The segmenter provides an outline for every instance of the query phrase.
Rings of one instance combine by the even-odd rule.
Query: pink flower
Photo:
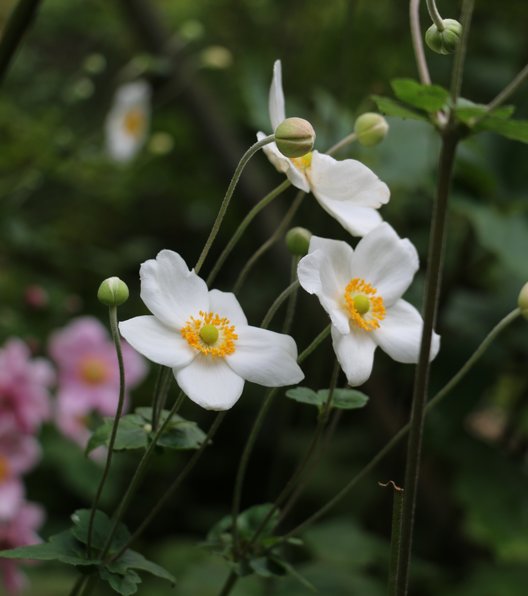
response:
[[[29,349],[25,343],[18,339],[10,339],[0,351],[0,420],[23,433],[30,433],[36,431],[42,422],[50,417],[50,407],[49,388],[54,380],[54,374],[50,365],[46,360],[39,358],[32,359]]]
[[[22,500],[13,516],[8,520],[0,521],[0,550],[9,549],[38,543],[42,541],[35,531],[42,525],[44,514],[42,508],[35,504],[23,501]],[[24,575],[19,571],[17,563],[13,560],[4,559],[0,559],[0,572],[6,592],[9,596],[13,596],[17,594],[25,587],[26,583]]]
[[[58,366],[57,425],[64,434],[84,446],[89,435],[88,422],[91,413],[96,412],[104,416],[114,416],[119,392],[119,370],[114,346],[105,327],[94,317],[80,317],[52,335],[50,342],[49,351]],[[127,344],[123,343],[122,347],[127,391],[141,381],[147,372],[144,359]]]

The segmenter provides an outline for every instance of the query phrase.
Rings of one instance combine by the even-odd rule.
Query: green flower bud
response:
[[[354,131],[360,144],[368,147],[373,146],[379,143],[384,139],[388,132],[389,126],[386,120],[382,115],[375,113],[367,112],[358,117],[354,126]]]
[[[126,302],[129,296],[129,291],[127,285],[122,280],[117,277],[111,277],[104,280],[99,287],[97,294],[98,300],[106,306],[118,306]]]
[[[297,256],[304,256],[308,253],[310,240],[312,235],[310,231],[301,227],[294,227],[287,232],[285,239],[287,247],[290,253]]]
[[[449,54],[455,51],[459,42],[462,32],[462,25],[457,21],[453,19],[443,19],[444,30],[440,32],[435,24],[431,25],[425,34],[425,40],[430,49],[441,54]]]
[[[311,124],[306,120],[295,117],[285,119],[276,129],[275,132],[275,142],[280,152],[287,157],[292,158],[300,157],[312,151],[315,140],[315,132]]]
[[[528,319],[528,281],[522,288],[519,294],[518,299],[518,305],[524,318]]]

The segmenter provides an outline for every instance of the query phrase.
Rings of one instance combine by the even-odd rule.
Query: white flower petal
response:
[[[322,208],[331,216],[335,219],[353,236],[363,236],[367,234],[382,223],[382,218],[376,209],[358,206],[351,201],[337,201],[319,198],[315,195]]]
[[[375,287],[383,299],[386,308],[390,306],[403,295],[409,286],[419,266],[417,251],[408,239],[401,239],[389,224],[383,223],[361,239],[354,252],[354,268],[355,276],[363,279]]]
[[[191,400],[202,407],[209,410],[226,410],[232,407],[243,393],[244,380],[230,368],[223,358],[215,358],[199,355],[190,365],[182,369],[173,371],[178,385]]]
[[[190,316],[197,315],[200,310],[209,311],[209,303],[208,290],[205,282],[192,271],[190,271],[180,255],[170,250],[163,250],[157,256],[155,260],[151,259],[142,264],[140,269],[141,285],[141,297],[148,308],[160,321],[170,327],[179,328],[183,327]]]
[[[309,175],[313,193],[320,200],[350,201],[358,206],[374,208],[378,208],[389,201],[390,192],[386,184],[381,181],[369,168],[357,160],[347,159],[339,161],[328,155],[313,151]]]
[[[305,377],[297,362],[297,347],[293,338],[287,335],[251,326],[237,328],[238,339],[236,343],[235,353],[226,356],[226,361],[231,368],[244,379],[268,387],[284,386],[298,383]]]
[[[277,127],[285,118],[285,103],[282,85],[282,69],[280,60],[276,60],[273,67],[273,76],[269,94],[269,113],[273,131],[277,128]]]
[[[331,331],[333,346],[338,360],[347,378],[348,384],[352,386],[358,386],[367,381],[372,371],[374,355],[374,352],[377,346],[369,332],[353,329],[347,334],[340,334],[333,326]]]
[[[154,316],[146,315],[133,318],[119,323],[119,327],[121,334],[133,348],[153,362],[173,368],[180,368],[189,364],[196,357],[196,351],[192,349],[180,333],[165,326]]]
[[[391,308],[387,309],[386,316],[380,323],[380,327],[372,332],[375,341],[390,357],[399,362],[406,363],[417,363],[419,358],[423,321],[421,316],[415,307],[403,300],[398,300]],[[434,332],[432,340],[430,359],[432,360],[438,354],[440,343],[440,337]]]
[[[285,174],[293,186],[305,192],[310,192],[310,187],[307,179],[303,172],[296,168],[292,162],[279,151],[275,143],[269,143],[262,148],[264,152],[274,167],[280,172]],[[259,132],[256,139],[261,140],[267,136],[263,133]]]
[[[349,329],[349,321],[344,304],[344,289],[352,277],[351,268],[353,250],[346,242],[311,236],[309,254],[301,259],[298,268],[298,276],[300,284],[306,291],[317,295],[323,307],[329,315],[333,324],[338,328],[341,333],[347,333]]]
[[[247,325],[247,319],[237,299],[233,293],[221,291],[214,289],[209,292],[209,303],[210,311],[216,313],[221,317],[226,317],[232,325]]]

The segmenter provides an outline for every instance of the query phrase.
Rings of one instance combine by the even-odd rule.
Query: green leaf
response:
[[[332,407],[339,409],[358,409],[364,407],[370,398],[362,392],[352,389],[347,388],[341,389],[336,388],[333,393],[332,400]],[[321,401],[323,405],[328,398],[329,389],[324,389],[317,392],[318,397]]]
[[[98,560],[86,558],[83,547],[81,545],[72,534],[70,530],[67,530],[51,537],[48,542],[40,544],[25,546],[3,551],[0,551],[0,557],[12,559],[25,559],[47,561],[55,560],[68,564],[76,566],[85,566],[99,564]]]
[[[123,596],[129,596],[138,592],[138,586],[141,582],[141,579],[137,573],[131,569],[128,569],[124,575],[111,572],[106,568],[100,568],[99,573],[100,577],[109,584],[112,589]]]
[[[372,98],[380,112],[388,116],[393,116],[404,119],[408,119],[424,121],[430,123],[429,119],[426,114],[414,110],[404,105],[399,102],[389,98],[381,96],[373,95]]]
[[[285,393],[287,397],[301,403],[305,403],[310,405],[314,405],[320,407],[322,402],[320,398],[316,392],[309,388],[305,387],[297,387],[290,389]]]
[[[528,120],[508,120],[494,116],[488,116],[481,121],[476,125],[475,130],[480,131],[487,131],[494,132],[509,139],[519,141],[524,143],[528,143]]]
[[[108,565],[108,567],[111,571],[118,572],[123,570],[132,569],[143,571],[162,579],[169,581],[173,586],[176,582],[176,578],[168,571],[159,565],[146,559],[143,555],[135,551],[128,549],[115,561]]]
[[[361,392],[353,389],[343,388],[345,389],[335,389],[333,394],[332,403],[332,408],[345,409],[356,409],[364,407],[368,401],[368,396]],[[328,398],[329,389],[322,389],[317,392],[305,387],[297,387],[287,391],[286,396],[293,400],[315,406],[321,409]]]
[[[474,120],[477,118],[492,116],[501,119],[507,119],[511,117],[515,110],[515,106],[502,106],[490,112],[489,112],[486,104],[477,104],[469,100],[462,98],[458,98],[454,112],[458,120],[470,126],[472,126]]]
[[[152,414],[152,408],[143,407],[136,409],[134,414],[128,414],[122,417],[119,423],[114,449],[121,450],[143,449],[147,447],[153,435],[151,426]],[[195,422],[188,421],[174,414],[166,429],[158,440],[159,446],[180,450],[190,450],[199,448],[205,439],[205,435]],[[112,429],[113,419],[106,419],[101,426],[96,429],[89,441],[86,451],[88,452],[102,445],[108,446]],[[160,417],[160,425],[164,422],[171,413],[167,410],[162,410]]]
[[[425,85],[411,79],[395,79],[390,83],[397,98],[405,103],[430,113],[436,112],[445,107],[449,100],[449,92],[445,89],[436,85]]]
[[[92,546],[96,549],[102,550],[104,546],[113,526],[113,522],[104,512],[97,510],[94,519],[92,537]],[[74,524],[72,534],[82,543],[87,544],[88,538],[88,530],[90,515],[90,510],[86,509],[74,511],[71,517]],[[112,541],[110,552],[115,552],[121,549],[130,539],[130,533],[124,524],[119,523]]]

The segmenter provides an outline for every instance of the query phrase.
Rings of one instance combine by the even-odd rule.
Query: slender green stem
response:
[[[171,369],[167,367],[161,366],[154,397],[152,411],[152,429],[155,433],[158,427],[161,414],[165,406],[168,394],[173,377]]]
[[[357,140],[357,135],[354,131],[348,135],[329,148],[325,153],[329,155],[333,155],[346,146]]]
[[[8,69],[10,63],[15,54],[17,49],[21,42],[24,35],[31,24],[41,0],[18,0],[14,8],[0,39],[0,83],[1,83]]]
[[[388,596],[395,596],[397,583],[398,571],[398,564],[400,548],[402,516],[404,497],[404,493],[403,489],[397,486],[392,480],[387,483],[379,483],[380,486],[386,487],[391,485],[393,489],[393,503],[392,518],[391,541],[389,565]]]
[[[239,540],[237,524],[238,516],[240,512],[241,498],[243,485],[247,468],[254,446],[257,437],[266,415],[279,388],[274,388],[267,393],[266,397],[261,406],[248,437],[244,449],[238,468],[236,476],[233,494],[232,511],[232,521],[233,550],[236,556],[239,551]],[[330,331],[330,325],[324,329],[298,357],[298,363],[302,363],[320,344],[328,335]]]
[[[197,451],[196,450],[185,466],[180,472],[176,478],[150,511],[146,515],[141,523],[118,553],[112,557],[112,561],[118,559],[142,533],[171,497],[195,466],[198,461],[216,433],[225,416],[228,411],[222,411],[217,414],[204,440]]]
[[[428,256],[429,260],[426,279],[424,313],[424,320],[419,357],[415,379],[412,405],[404,487],[406,494],[404,506],[398,576],[398,595],[403,596],[407,594],[417,489],[419,477],[425,412],[429,382],[430,358],[433,330],[436,319],[443,266],[449,194],[456,150],[459,139],[457,131],[448,127],[443,136],[439,167],[437,194],[433,211]]]
[[[328,512],[349,493],[352,488],[356,485],[378,465],[407,434],[411,426],[407,422],[389,441],[332,499],[303,522],[285,534],[283,538],[286,539],[294,535],[298,535]],[[461,368],[443,388],[431,399],[426,408],[427,413],[441,402],[459,383],[480,359],[487,349],[504,329],[520,316],[520,309],[517,308],[504,317],[489,333],[472,355]]]
[[[453,106],[455,106],[461,91],[464,67],[471,25],[471,22],[475,0],[464,0],[462,7],[461,23],[462,27],[462,35],[456,51],[453,67],[451,82],[451,101]]]
[[[96,575],[93,575],[89,576],[87,581],[84,586],[84,590],[82,591],[81,596],[88,596],[92,593],[98,582],[98,578]]]
[[[151,441],[142,457],[126,491],[113,517],[113,526],[107,538],[102,552],[101,559],[104,559],[108,553],[119,524],[123,516],[126,511],[153,453],[159,438],[163,433],[172,418],[176,413],[181,405],[185,396],[183,392],[180,393],[164,422],[160,426],[153,436]]]
[[[85,575],[80,575],[77,579],[71,590],[69,594],[69,596],[79,596],[87,578],[87,576]]]
[[[293,322],[297,301],[298,291],[295,291],[290,295],[282,328],[282,332],[289,335]],[[300,258],[299,256],[294,256],[292,259],[290,276],[290,280],[292,284],[297,281],[297,271]],[[298,290],[299,285],[297,285],[297,290]]]
[[[303,200],[306,193],[299,191],[287,212],[276,230],[273,234],[252,256],[241,271],[234,285],[233,293],[238,293],[240,290],[247,276],[260,258],[282,237]]]
[[[424,84],[429,85],[431,84],[431,79],[424,50],[419,12],[420,4],[420,0],[410,0],[409,8],[410,24],[411,38],[420,81]]]
[[[209,287],[212,284],[225,261],[234,248],[249,225],[260,212],[276,198],[291,186],[290,180],[286,180],[271,191],[250,210],[237,229],[220,255],[206,280]]]
[[[87,537],[87,549],[88,557],[90,557],[92,544],[94,519],[99,503],[110,469],[113,455],[113,451],[119,424],[124,405],[125,397],[125,372],[118,326],[117,313],[117,306],[109,306],[109,323],[117,357],[119,372],[119,397],[108,446],[106,462],[104,468],[96,493],[91,510],[89,519]]]
[[[488,104],[486,110],[490,112],[495,109],[501,105],[512,95],[516,92],[518,88],[524,84],[528,78],[528,63],[507,86]]]
[[[295,295],[296,292],[299,287],[299,281],[294,281],[276,298],[272,305],[269,309],[266,315],[263,319],[260,327],[266,329],[269,325],[274,316],[280,307],[291,295]]]
[[[270,135],[251,146],[242,157],[235,171],[227,190],[221,205],[219,211],[208,238],[204,246],[194,269],[197,274],[198,274],[217,235],[226,212],[234,192],[236,186],[244,168],[253,155],[266,145],[274,141],[274,135]]]
[[[435,0],[426,0],[427,8],[430,16],[432,20],[439,32],[444,31],[445,27],[444,28],[443,20],[438,10],[436,5]]]
[[[233,571],[232,570],[227,578],[227,579],[218,596],[228,596],[233,588],[237,582],[239,578],[239,576]]]

